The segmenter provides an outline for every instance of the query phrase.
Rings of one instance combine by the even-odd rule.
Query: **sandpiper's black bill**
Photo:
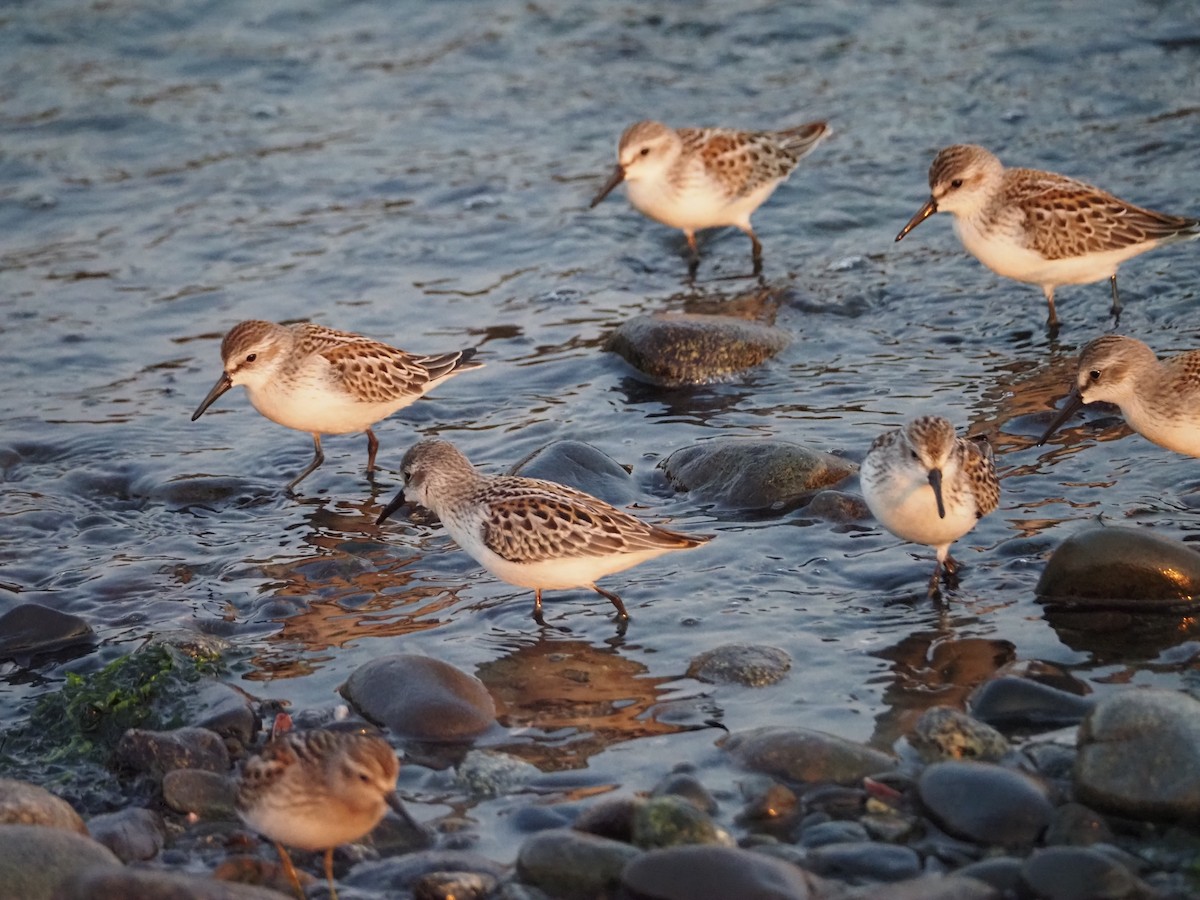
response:
[[[897,242],[901,240],[912,230],[930,216],[937,212],[938,208],[935,200],[931,197],[912,218],[908,222],[899,233],[895,239]]]
[[[625,174],[623,167],[618,164],[607,182],[590,203],[589,208],[593,208],[598,204],[624,180]]]
[[[935,495],[939,518],[945,519],[945,512],[942,489],[942,473],[940,469],[935,468],[930,470],[928,474],[928,479]]]
[[[412,815],[407,809],[396,791],[386,796],[387,803],[410,827],[419,832],[423,832],[424,828]]]
[[[378,517],[375,524],[380,525],[404,505],[405,501],[405,496],[402,488],[382,511]]]
[[[192,415],[191,421],[198,419],[207,409],[210,405],[226,392],[234,387],[228,374],[223,372],[220,377]]]
[[[1037,446],[1042,446],[1054,432],[1058,430],[1084,403],[1082,396],[1078,390],[1074,390],[1068,397],[1066,403],[1061,411],[1037,442]]]

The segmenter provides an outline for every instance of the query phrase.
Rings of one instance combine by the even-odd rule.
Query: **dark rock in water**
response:
[[[644,849],[659,848],[687,844],[721,844],[730,842],[728,836],[721,832],[711,818],[686,799],[677,796],[665,795],[651,798],[637,808],[633,816],[632,840],[633,844]]]
[[[627,863],[642,854],[638,849],[627,844],[568,829],[541,831],[524,842],[519,851],[515,869],[520,880],[546,891],[551,896],[565,900],[592,900],[599,896],[609,895],[616,886]]]
[[[886,884],[857,891],[853,894],[853,900],[1001,900],[1002,894],[989,884],[977,879],[954,874],[947,876],[925,876],[911,880]]]
[[[806,848],[814,848],[834,844],[845,844],[870,841],[870,837],[866,829],[861,823],[851,820],[834,820],[812,824],[802,829],[800,836],[799,845]]]
[[[169,731],[154,731],[130,728],[122,737],[114,753],[114,762],[117,767],[131,772],[148,773],[159,776],[176,769],[200,769],[223,774],[230,769],[230,761],[226,747],[219,735],[202,728],[182,728]]]
[[[1080,801],[1101,810],[1136,818],[1176,820],[1200,824],[1200,726],[1200,701],[1180,692],[1157,689],[1131,689],[1103,698],[1079,728],[1075,787]]]
[[[1054,551],[1039,580],[1036,591],[1039,596],[1055,603],[1131,606],[1141,609],[1189,607],[1200,592],[1200,555],[1187,544],[1158,535],[1146,529],[1116,526],[1104,526],[1085,529],[1067,539]]]
[[[908,736],[909,741],[925,762],[968,759],[972,760],[997,761],[1011,750],[1007,740],[994,728],[969,716],[954,708],[941,706],[928,709],[920,718]]]
[[[1139,900],[1150,896],[1150,892],[1129,869],[1111,857],[1094,849],[1069,847],[1055,847],[1037,851],[1023,864],[1021,876],[1021,885],[1027,893],[1042,900]]]
[[[822,890],[823,880],[787,862],[739,848],[708,846],[684,846],[646,852],[629,863],[621,874],[621,883],[628,896],[637,900],[781,900],[815,900],[826,895]]]
[[[603,799],[584,810],[571,825],[574,829],[610,839],[627,843],[632,842],[634,816],[637,810],[646,801],[639,797],[616,797]]]
[[[948,833],[962,839],[985,845],[1020,846],[1032,844],[1049,824],[1054,811],[1045,786],[1030,776],[990,763],[978,762],[944,762],[929,766],[922,772],[917,784],[919,798],[933,820]]]
[[[709,815],[714,814],[718,808],[717,802],[713,796],[695,776],[687,772],[673,772],[667,776],[655,786],[651,793],[652,796],[674,796],[687,800],[699,810]]]
[[[162,849],[165,841],[165,829],[162,817],[149,809],[130,807],[116,812],[94,816],[87,822],[92,838],[107,847],[125,863],[154,859]]]
[[[225,881],[203,876],[128,867],[120,870],[88,870],[70,880],[56,896],[56,900],[279,900],[287,896],[268,888]]]
[[[171,770],[163,776],[162,787],[163,802],[172,810],[182,813],[193,813],[204,819],[226,819],[235,816],[236,785],[233,779],[225,773],[188,768]]]
[[[856,784],[864,777],[893,769],[896,765],[895,757],[877,750],[824,732],[805,729],[767,726],[732,734],[717,742],[738,764],[749,769],[796,782],[833,782],[844,785]]]
[[[384,726],[401,738],[430,742],[464,742],[475,739],[495,724],[495,704],[483,683],[451,665],[429,657],[409,654],[397,654],[376,659],[358,668],[338,690],[365,718]]]
[[[976,879],[990,885],[1006,896],[1015,896],[1021,879],[1024,860],[1015,857],[1003,856],[984,859],[967,865],[955,871],[955,876]]]
[[[51,653],[76,645],[89,644],[94,641],[94,633],[90,625],[80,617],[62,612],[37,603],[23,603],[0,615],[0,659]]]
[[[551,443],[533,452],[510,468],[510,474],[543,479],[567,485],[591,494],[615,506],[624,506],[635,500],[638,494],[633,478],[626,469],[606,454],[589,444],[574,440],[559,440]]]
[[[872,514],[861,496],[838,490],[819,490],[804,508],[804,512],[807,516],[837,523],[859,522],[870,518]]]
[[[21,825],[40,826],[63,829],[88,836],[88,829],[79,815],[71,805],[54,794],[39,786],[25,782],[0,777],[0,825]]]
[[[420,878],[413,885],[413,900],[484,900],[496,887],[498,880],[495,876],[478,873],[449,871],[431,873]]]
[[[701,653],[690,662],[686,675],[701,681],[719,684],[737,684],[750,687],[759,687],[773,684],[783,679],[791,666],[791,659],[784,650],[771,646],[736,643],[723,645]]]
[[[834,455],[785,441],[733,438],[722,438],[701,442],[674,452],[660,464],[669,480],[677,489],[689,491],[696,498],[737,508],[754,509],[790,506],[815,491],[839,482],[857,470],[852,463]]]
[[[470,750],[457,766],[456,782],[476,798],[495,797],[510,793],[523,787],[542,773],[537,767],[515,756],[492,750]]]
[[[806,857],[804,868],[818,875],[855,884],[871,882],[893,882],[917,877],[921,872],[921,860],[917,853],[910,848],[869,841],[855,841],[851,842],[827,844],[811,849]]]
[[[437,874],[454,873],[458,876],[477,875],[494,882],[504,873],[505,867],[481,855],[467,851],[443,850],[425,850],[356,865],[342,880],[345,884],[371,892],[390,895],[396,892],[412,890],[425,879]]]
[[[258,729],[258,715],[244,694],[221,682],[209,679],[201,682],[197,687],[193,701],[189,706],[190,711],[187,724],[213,731],[225,738],[237,748],[243,748],[249,745]]]
[[[1103,816],[1082,804],[1070,802],[1057,808],[1052,821],[1043,838],[1044,843],[1051,846],[1062,845],[1085,846],[1098,843],[1112,843],[1115,835]]]
[[[1057,689],[1029,679],[1012,676],[1003,676],[982,684],[970,697],[969,706],[973,717],[994,726],[1007,729],[1026,727],[1059,727],[1075,724],[1081,721],[1094,705],[1093,699]]]
[[[700,314],[658,314],[635,317],[618,328],[607,340],[604,349],[618,354],[654,383],[668,388],[707,384],[722,381],[759,364],[775,355],[791,341],[787,333],[777,328],[727,316]]]
[[[119,859],[107,848],[90,838],[68,830],[34,825],[6,825],[0,825],[0,872],[3,876],[0,892],[3,897],[24,900],[55,900],[68,897],[61,888],[80,873],[106,868],[119,871],[122,867]]]

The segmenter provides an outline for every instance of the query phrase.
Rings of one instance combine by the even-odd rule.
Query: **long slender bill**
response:
[[[625,174],[623,167],[621,165],[617,165],[614,171],[606,183],[591,202],[588,208],[593,208],[598,204],[613,190],[624,180]]]
[[[909,232],[926,219],[938,211],[937,202],[931,197],[912,218],[908,222],[899,233],[895,239],[897,242],[903,239]]]
[[[1076,412],[1084,403],[1081,393],[1076,389],[1071,392],[1062,410],[1047,429],[1037,442],[1037,446],[1042,446],[1053,433],[1064,424],[1066,420]]]
[[[937,468],[929,470],[928,480],[933,490],[935,496],[939,518],[945,519],[945,509],[943,500],[942,485],[942,471]]]
[[[233,385],[228,374],[223,372],[220,377],[192,415],[190,421],[195,421],[206,411],[208,407],[227,391],[231,389]]]
[[[380,525],[404,505],[405,501],[405,496],[402,488],[382,511],[378,517],[375,524]]]

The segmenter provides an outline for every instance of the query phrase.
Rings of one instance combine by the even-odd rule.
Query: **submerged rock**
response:
[[[1073,847],[1055,847],[1036,851],[1022,866],[1020,884],[1025,890],[1021,892],[1044,900],[1140,900],[1152,895],[1129,869],[1107,854],[1089,848]]]
[[[657,313],[633,318],[618,328],[607,340],[604,349],[618,354],[654,383],[667,387],[680,387],[718,382],[758,365],[776,354],[791,342],[787,333],[777,328],[727,316],[688,313],[676,314]]]
[[[92,817],[87,824],[93,838],[107,847],[125,863],[154,859],[163,848],[165,841],[165,828],[162,816],[149,809],[131,807],[122,810]]]
[[[723,645],[701,653],[690,662],[686,675],[704,682],[720,684],[737,684],[750,687],[759,687],[773,684],[783,679],[791,666],[790,656],[783,650],[772,646],[736,643]]]
[[[948,833],[962,839],[986,845],[1017,846],[1032,844],[1045,829],[1054,814],[1045,785],[1029,776],[991,763],[979,762],[944,762],[931,765],[923,771],[917,783],[920,800],[933,820]]]
[[[790,863],[761,854],[738,848],[711,846],[683,846],[645,852],[628,864],[621,874],[621,884],[628,896],[642,900],[793,900],[812,900],[827,895],[820,890],[821,880]]]
[[[646,849],[688,844],[731,844],[729,836],[719,829],[707,813],[685,798],[671,795],[666,795],[651,798],[637,808],[634,813],[632,825],[632,841],[634,845]]]
[[[833,782],[845,785],[855,784],[866,776],[890,770],[896,766],[895,758],[878,750],[819,731],[805,729],[767,726],[734,733],[717,742],[737,763],[751,770],[797,782]]]
[[[676,489],[689,491],[695,498],[738,508],[755,509],[787,506],[798,502],[808,494],[841,481],[856,471],[854,464],[837,456],[785,441],[733,438],[704,441],[676,451],[659,464]]]
[[[61,888],[81,873],[102,868],[120,871],[122,867],[118,858],[107,848],[92,839],[68,830],[30,825],[7,825],[0,825],[0,873],[4,874],[0,892],[3,896],[25,900],[47,900],[69,897]]]
[[[1001,728],[1064,726],[1079,723],[1095,703],[1092,699],[1052,687],[1030,679],[1007,675],[985,682],[971,696],[969,702],[972,715],[983,722]]]
[[[54,652],[76,645],[89,644],[94,641],[94,632],[90,625],[80,617],[62,612],[38,603],[23,603],[0,615],[0,659]]]
[[[510,474],[549,480],[582,490],[618,507],[626,505],[635,500],[638,494],[632,477],[626,469],[606,454],[589,444],[574,440],[559,440],[533,452],[510,468]]]
[[[636,848],[624,843],[569,829],[552,829],[534,834],[521,846],[516,863],[517,874],[521,881],[542,889],[559,900],[592,900],[599,896],[608,896],[616,886],[627,863],[642,853]]]
[[[1187,544],[1158,535],[1146,529],[1116,526],[1090,527],[1066,539],[1052,554],[1035,589],[1039,596],[1058,603],[1103,605],[1107,602],[1149,609],[1187,607],[1200,593],[1200,555]]]
[[[219,735],[206,729],[188,727],[165,731],[155,731],[140,729],[129,729],[122,737],[114,753],[114,764],[121,769],[137,773],[148,773],[159,777],[175,769],[198,769],[223,774],[231,768],[228,751]]]
[[[495,704],[482,682],[447,663],[429,657],[410,654],[395,654],[373,660],[358,668],[338,691],[367,719],[384,726],[401,738],[430,742],[468,742],[491,728],[495,722]]]
[[[1159,689],[1131,689],[1103,698],[1080,726],[1075,776],[1076,790],[1081,801],[1096,808],[1135,818],[1179,820],[1197,825],[1200,818],[1200,702],[1185,693]]]
[[[0,825],[33,825],[63,829],[88,836],[88,829],[79,815],[71,805],[54,794],[37,785],[12,779],[0,778]]]

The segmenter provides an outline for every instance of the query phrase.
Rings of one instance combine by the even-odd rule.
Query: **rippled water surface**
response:
[[[333,706],[336,686],[370,657],[400,651],[435,655],[482,677],[496,697],[507,732],[498,745],[579,782],[643,788],[673,762],[695,762],[721,781],[709,718],[734,728],[793,723],[887,746],[927,704],[957,702],[1001,664],[1043,661],[1065,667],[1100,693],[1114,682],[1197,688],[1190,619],[1148,643],[1059,633],[1033,593],[1048,552],[1098,515],[1185,540],[1197,534],[1197,462],[1153,446],[1098,409],[1043,449],[1033,446],[1068,384],[1075,349],[1112,326],[1105,283],[1059,290],[1060,335],[1049,338],[1039,290],[998,278],[967,256],[940,215],[896,245],[894,235],[927,196],[926,169],[937,147],[967,140],[987,145],[1009,163],[1065,171],[1155,209],[1200,214],[1200,13],[1194,2],[898,3],[592,3],[88,2],[46,0],[0,8],[0,604],[35,601],[87,618],[101,642],[81,659],[0,662],[0,723],[15,721],[69,670],[90,671],[162,631],[197,628],[232,641],[233,681],[252,694],[308,707]],[[626,637],[615,638],[608,601],[584,591],[549,595],[547,616],[570,633],[535,629],[530,595],[488,576],[437,529],[373,520],[398,486],[394,467],[417,435],[438,433],[495,473],[556,438],[584,439],[633,469],[644,514],[718,537],[706,548],[610,578],[634,616]],[[1001,507],[955,548],[967,568],[960,592],[939,606],[923,597],[932,551],[903,544],[868,522],[847,528],[794,512],[747,518],[671,492],[655,465],[672,450],[713,436],[775,436],[860,459],[878,432],[926,411],[993,438],[1004,477]],[[327,438],[326,463],[289,498],[282,487],[311,458],[311,440],[262,419],[235,389],[194,424],[188,418],[220,372],[219,337],[245,318],[321,321],[425,353],[478,344],[487,369],[456,378],[378,427],[384,473],[368,483],[363,437]],[[682,235],[640,217],[618,193],[590,212],[586,205],[613,164],[620,130],[645,116],[673,123],[774,127],[825,117],[836,131],[754,217],[767,256],[763,287],[746,278],[748,242],[735,230],[705,233],[699,281],[687,284]],[[729,384],[677,392],[648,387],[601,345],[611,329],[640,312],[719,307],[754,289],[793,342],[780,356]],[[1195,243],[1162,249],[1124,265],[1122,330],[1164,354],[1196,347],[1200,253]],[[694,654],[734,639],[783,647],[794,661],[787,680],[760,690],[701,685],[683,675]],[[502,799],[477,805],[484,852],[511,856]],[[424,817],[445,810],[410,767],[403,785]]]

